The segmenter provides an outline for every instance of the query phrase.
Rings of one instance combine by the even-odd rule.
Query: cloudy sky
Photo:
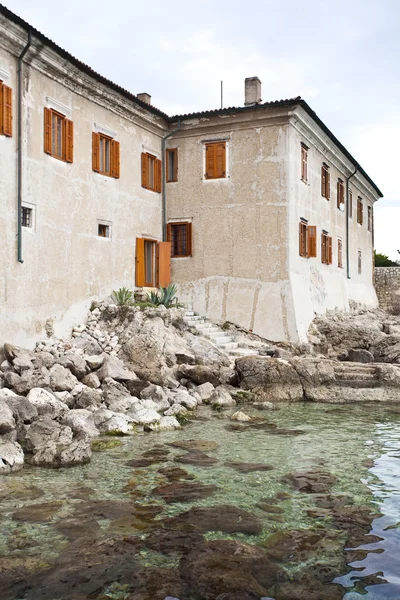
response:
[[[375,248],[396,260],[400,246],[400,187],[398,180],[400,154],[398,141],[400,137],[400,0],[337,0],[331,3],[322,3],[318,0],[254,0],[248,3],[241,0],[203,0],[195,3],[188,0],[153,0],[149,2],[129,0],[70,0],[66,2],[51,0],[0,0],[8,7],[61,46],[105,76],[135,93],[149,92],[154,105],[170,114],[220,107],[220,81],[224,80],[224,106],[243,105],[243,82],[245,77],[257,75],[263,82],[263,101],[302,96],[361,164],[384,193],[385,198],[375,206]]]

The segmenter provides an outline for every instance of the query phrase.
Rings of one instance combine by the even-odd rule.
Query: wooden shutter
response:
[[[65,118],[65,158],[66,162],[71,163],[73,162],[73,122]]]
[[[100,134],[98,133],[93,132],[92,135],[92,167],[93,171],[98,172],[100,172]]]
[[[144,248],[145,240],[142,238],[136,238],[136,287],[145,287],[145,259]]]
[[[352,192],[350,189],[349,194],[349,217],[352,218],[353,214],[353,203]]]
[[[154,174],[155,180],[155,191],[160,193],[162,190],[162,164],[161,160],[157,159],[155,159],[155,176]]]
[[[327,237],[327,264],[331,265],[332,263],[332,237]]]
[[[3,123],[4,119],[3,100],[3,83],[4,82],[0,81],[0,134],[3,134]]]
[[[186,240],[187,238],[186,255],[188,256],[192,256],[192,224],[193,223],[189,222],[186,225]]]
[[[338,179],[337,186],[337,207],[340,208],[341,200],[340,182]]]
[[[177,148],[173,150],[174,154],[174,170],[173,179],[175,182],[178,181],[178,150]]]
[[[311,257],[316,257],[317,255],[317,242],[316,240],[317,230],[316,226],[308,226],[307,230],[308,242],[307,240],[308,250],[308,256]]]
[[[214,167],[215,163],[215,155],[216,153],[215,144],[206,144],[206,156],[205,160],[206,166],[205,178],[208,179],[215,178],[215,171]]]
[[[4,135],[8,137],[12,137],[12,89],[3,84],[3,127],[3,131]]]
[[[321,194],[324,198],[326,194],[326,170],[323,165],[321,169]]]
[[[322,234],[321,237],[321,262],[324,264],[326,264],[326,238],[325,234]]]
[[[146,153],[142,153],[141,156],[141,183],[142,187],[147,188],[148,188],[148,156]]]
[[[300,221],[299,228],[299,252],[300,256],[305,257],[306,257],[306,237],[307,227],[305,223],[301,222]]]
[[[52,154],[52,114],[51,110],[45,107],[44,110],[44,149],[45,153]]]
[[[226,144],[227,143],[224,142],[216,144],[215,155],[215,178],[226,178]]]
[[[330,199],[330,173],[328,169],[326,172],[326,197],[329,201]]]
[[[111,176],[115,178],[120,178],[120,143],[114,140],[111,140],[111,146],[110,150],[111,156]]]
[[[165,288],[170,284],[171,280],[171,242],[161,242],[157,244],[157,253],[158,257],[157,264],[157,269],[158,273],[157,282],[158,286]]]
[[[170,223],[168,223],[166,228],[167,240],[168,242],[172,242],[172,224]]]

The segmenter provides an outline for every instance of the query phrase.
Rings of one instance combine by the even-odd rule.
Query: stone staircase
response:
[[[260,353],[256,349],[241,347],[231,336],[226,334],[221,328],[214,323],[192,311],[186,311],[184,318],[185,322],[191,327],[195,328],[199,334],[207,338],[221,350],[234,357],[253,355],[257,355]]]
[[[353,388],[373,388],[381,386],[379,371],[376,367],[370,364],[354,363],[350,363],[343,362],[343,363],[334,367],[335,377],[338,383],[339,383],[343,386]]]

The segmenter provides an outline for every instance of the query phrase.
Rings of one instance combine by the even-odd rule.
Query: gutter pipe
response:
[[[18,121],[18,139],[17,162],[17,186],[18,208],[18,231],[17,235],[18,245],[18,262],[22,264],[24,262],[22,256],[22,62],[25,55],[32,43],[31,28],[28,31],[28,41],[18,59],[18,68],[17,72],[18,84],[18,113],[17,117]]]
[[[349,211],[349,182],[352,177],[357,173],[358,169],[357,166],[354,171],[350,176],[346,178],[346,259],[347,275],[347,279],[351,279],[350,272],[350,266],[349,245],[349,220],[350,216]]]
[[[179,119],[178,123],[178,127],[173,131],[169,133],[162,138],[162,201],[162,237],[163,241],[166,241],[167,235],[167,226],[166,203],[166,165],[165,163],[166,159],[165,154],[166,144],[166,140],[171,137],[175,134],[179,132],[181,128],[181,122]]]

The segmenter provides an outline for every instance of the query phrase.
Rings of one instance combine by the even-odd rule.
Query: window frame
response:
[[[322,264],[328,265],[332,265],[332,237],[328,235],[328,231],[327,233],[324,229],[321,234],[321,260]]]
[[[342,238],[338,237],[337,243],[338,251],[338,266],[339,268],[343,268],[343,242]]]
[[[203,181],[213,181],[220,180],[224,181],[228,180],[230,176],[229,169],[229,142],[226,140],[211,140],[203,142]],[[218,159],[217,150],[213,151],[215,152],[213,162],[213,171],[212,175],[209,175],[207,162],[208,160],[207,154],[211,148],[216,148],[219,146],[224,146],[224,151],[222,163],[223,169],[218,172]]]
[[[358,195],[357,202],[357,223],[362,226],[363,224],[363,205],[362,198],[359,196]]]
[[[112,238],[112,223],[109,221],[102,220],[98,220],[97,223],[97,237],[104,240],[109,240],[109,242]],[[108,229],[109,235],[100,235],[100,227],[104,227]]]
[[[169,183],[178,181],[178,148],[167,148],[165,157],[166,169],[166,182]],[[172,177],[169,171],[169,158],[171,155],[173,158],[173,170]]]
[[[345,204],[345,195],[344,180],[339,177],[337,181],[337,208],[342,211],[344,210]]]
[[[372,208],[371,206],[367,206],[367,228],[368,232],[372,232]]]
[[[44,149],[45,153],[54,158],[63,162],[72,163],[73,161],[73,138],[74,130],[72,121],[68,119],[66,115],[56,109],[49,107],[44,107]],[[61,138],[60,147],[59,147],[57,138],[58,134],[57,128],[53,126],[56,119],[61,125]],[[60,154],[56,151],[60,149]]]
[[[141,185],[143,188],[156,193],[161,193],[162,189],[162,167],[161,160],[157,158],[157,156],[148,152],[142,152],[141,157]],[[153,175],[153,181],[151,186],[150,184],[149,176],[150,170],[150,165],[152,165]]]
[[[303,181],[306,185],[308,182],[308,152],[309,148],[305,143],[301,142],[301,181]]]
[[[98,172],[100,175],[104,175],[110,177],[112,176],[112,140],[114,139],[98,131],[99,139],[99,163],[100,167]],[[109,165],[109,170],[103,169],[103,166],[106,166],[107,160],[107,146],[109,155],[108,157]],[[102,146],[104,146],[103,152],[102,150]],[[103,162],[102,159],[102,152],[103,154]]]
[[[23,227],[24,231],[35,232],[36,228],[36,205],[23,201],[21,207],[21,227]],[[22,221],[23,215],[23,209],[27,209],[31,211],[31,225],[29,226],[23,225]]]
[[[13,126],[12,101],[13,99],[12,88],[6,85],[3,79],[0,79],[0,135],[11,138],[13,134]]]
[[[193,253],[192,230],[192,221],[172,221],[167,224],[167,241],[171,243],[171,258],[186,258],[191,257]],[[174,239],[173,230],[174,226],[186,226],[186,240],[185,253],[178,254],[174,254]]]
[[[322,163],[321,170],[321,193],[322,197],[326,198],[326,200],[330,201],[330,167],[326,163]]]

